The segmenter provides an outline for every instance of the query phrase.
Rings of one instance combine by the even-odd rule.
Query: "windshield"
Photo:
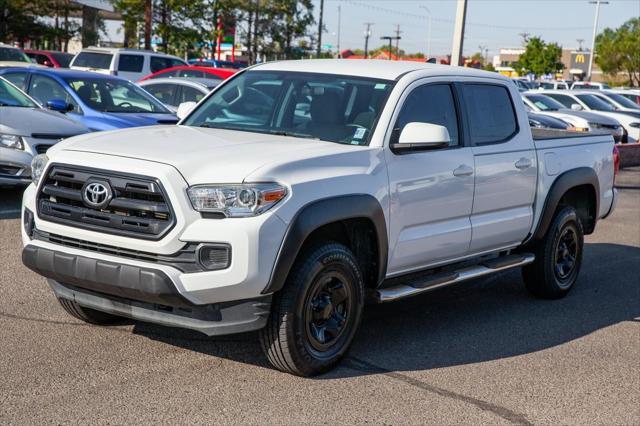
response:
[[[56,52],[50,52],[51,56],[59,63],[60,67],[67,68],[68,68],[70,63],[74,56],[70,54],[66,53]]]
[[[90,68],[99,69],[109,69],[112,60],[113,54],[104,53],[90,52],[85,51],[78,54],[73,61],[73,66]]]
[[[124,113],[169,113],[169,111],[157,100],[143,90],[128,81],[117,79],[98,78],[94,79],[90,78],[66,78],[65,80],[82,100],[86,105],[95,110],[103,112]]]
[[[556,111],[560,109],[564,109],[566,107],[559,102],[547,96],[541,95],[526,95],[527,99],[528,99],[541,111]]]
[[[250,71],[237,76],[208,98],[183,124],[187,125],[311,138],[340,143],[359,145],[367,145],[375,124],[393,85],[392,81],[326,74],[268,71]]]
[[[31,101],[27,96],[14,86],[5,80],[0,77],[0,106],[25,107],[38,108],[38,105]]]
[[[635,109],[640,109],[640,105],[635,104],[634,102],[622,95],[614,93],[608,93],[607,92],[606,97],[612,99],[619,104],[624,108]]]
[[[596,96],[589,94],[581,94],[575,96],[585,104],[591,109],[601,111],[615,111],[615,108],[611,105],[602,100]]]
[[[12,48],[0,47],[0,61],[26,62],[31,63],[31,61],[25,53],[20,50],[16,48]]]

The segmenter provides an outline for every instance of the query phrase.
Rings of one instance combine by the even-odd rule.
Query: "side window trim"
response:
[[[410,95],[416,90],[427,86],[444,85],[448,86],[451,92],[456,115],[458,134],[458,144],[436,149],[429,151],[439,151],[457,149],[462,148],[467,146],[466,141],[468,140],[467,136],[464,132],[466,126],[462,126],[462,111],[457,87],[457,83],[449,81],[429,81],[427,79],[421,79],[411,84],[406,88],[401,96],[401,100],[395,108],[389,128],[385,137],[385,146],[390,147],[392,143],[392,139],[396,128],[396,124],[399,118],[405,104]],[[407,155],[405,154],[400,154],[394,153],[394,155]],[[422,153],[427,152],[422,150]],[[427,81],[421,82],[423,80]]]
[[[482,81],[466,81],[454,83],[459,86],[461,98],[465,105],[463,109],[464,122],[470,146],[486,146],[507,143],[516,137],[520,132],[520,126],[513,98],[510,89],[507,85],[498,83]],[[481,85],[498,87],[503,88],[507,92],[513,115],[515,122],[515,129],[510,135],[500,140],[478,143],[474,142],[471,136],[470,123],[468,112],[468,103],[465,99],[464,88],[467,85]]]

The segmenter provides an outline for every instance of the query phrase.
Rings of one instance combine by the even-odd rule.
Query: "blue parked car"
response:
[[[161,102],[135,84],[117,77],[85,71],[30,68],[1,68],[0,74],[33,97],[41,104],[52,110],[63,112],[69,117],[83,124],[93,131],[162,124],[175,124],[179,120]]]

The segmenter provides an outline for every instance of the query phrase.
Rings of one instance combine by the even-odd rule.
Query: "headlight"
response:
[[[24,145],[22,137],[14,135],[4,134],[0,134],[0,147],[8,148],[13,149],[20,150],[24,150]]]
[[[214,212],[221,213],[228,217],[246,217],[259,215],[272,207],[285,197],[287,192],[286,188],[280,185],[272,183],[259,184],[223,185],[201,185],[190,187],[187,192],[193,207],[196,211],[203,212]]]
[[[46,154],[40,154],[35,156],[34,156],[31,162],[31,168],[32,180],[35,185],[38,185],[39,181],[46,166],[49,160]]]

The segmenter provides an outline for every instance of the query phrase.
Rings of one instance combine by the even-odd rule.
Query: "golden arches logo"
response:
[[[577,54],[575,58],[575,62],[578,63],[585,63],[585,58],[584,54]]]

